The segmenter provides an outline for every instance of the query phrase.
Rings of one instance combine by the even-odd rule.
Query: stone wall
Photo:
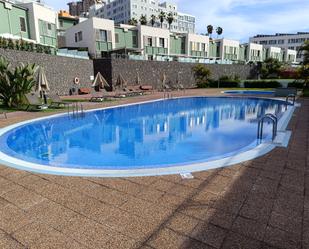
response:
[[[93,76],[93,60],[87,60],[71,58],[30,52],[23,51],[9,50],[0,49],[0,55],[4,57],[9,60],[12,66],[17,66],[19,62],[28,63],[34,63],[40,66],[44,67],[48,81],[50,85],[51,93],[54,94],[58,93],[60,95],[68,95],[71,88],[74,88],[76,92],[79,87],[84,87],[91,88],[91,83],[90,76]],[[74,84],[74,78],[77,77],[81,80],[79,85]]]
[[[167,77],[167,81],[171,85],[175,84],[177,78],[177,74],[179,74],[180,83],[186,87],[190,87],[195,86],[194,76],[191,69],[197,64],[190,63],[170,62],[146,61],[137,61],[122,59],[116,59],[100,59],[94,60],[94,73],[101,72],[108,82],[112,82],[113,85],[115,85],[119,74],[121,73],[124,78],[128,81],[129,85],[133,85],[136,83],[137,73],[138,71],[143,85],[150,85],[160,89],[162,74],[165,73]],[[242,79],[256,78],[256,67],[248,65],[238,65],[236,64],[230,65],[208,64],[204,66],[209,68],[211,72],[211,78],[217,79],[225,75],[233,76],[237,75]]]

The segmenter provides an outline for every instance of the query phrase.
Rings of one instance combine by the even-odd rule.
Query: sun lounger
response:
[[[25,97],[28,103],[28,106],[26,107],[26,111],[30,109],[30,108],[34,108],[38,110],[40,110],[47,109],[48,107],[47,105],[43,104],[42,103],[42,102],[36,95],[32,94],[25,94]]]
[[[117,95],[113,92],[108,92],[105,90],[103,90],[103,91],[95,93],[94,95],[93,93],[90,99],[90,102],[104,102],[102,101],[107,100],[111,98],[113,98]]]
[[[70,103],[62,101],[60,97],[57,95],[50,95],[49,97],[51,100],[52,101],[50,106],[56,107],[65,106],[69,105]]]

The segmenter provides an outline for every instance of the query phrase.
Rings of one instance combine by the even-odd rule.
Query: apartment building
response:
[[[96,17],[114,20],[116,24],[126,24],[130,19],[134,18],[139,21],[141,15],[145,15],[149,22],[152,15],[158,16],[161,12],[172,13],[175,19],[170,28],[166,20],[162,27],[165,29],[169,29],[173,32],[182,32],[195,33],[195,17],[191,15],[179,12],[177,4],[167,3],[169,2],[160,3],[159,0],[111,0],[111,1],[99,3],[91,7],[89,11],[89,17]],[[157,19],[154,27],[160,27],[161,25],[158,18]]]
[[[91,6],[98,3],[99,3],[103,2],[99,0],[83,0],[81,1],[76,1],[70,2],[67,4],[69,7],[69,11],[70,15],[75,16],[80,16],[86,14],[84,13],[88,13]]]
[[[286,51],[287,50],[294,50],[299,51],[299,49],[304,43],[304,42],[309,40],[309,32],[300,32],[293,34],[289,34],[279,33],[272,35],[257,35],[253,37],[250,38],[250,42],[260,44],[264,46],[265,48],[274,47],[278,47]],[[297,56],[296,61],[298,62],[302,62],[303,60],[303,54],[301,53],[297,53]]]

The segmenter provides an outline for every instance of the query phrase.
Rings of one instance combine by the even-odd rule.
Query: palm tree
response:
[[[157,17],[153,14],[152,13],[150,21],[153,28],[154,24],[155,25]]]
[[[174,16],[172,12],[170,12],[167,16],[167,18],[166,18],[169,25],[169,29],[171,29],[171,26],[174,21]]]
[[[139,23],[138,22],[135,18],[131,18],[128,22],[128,24],[135,26]]]
[[[223,33],[223,29],[221,27],[217,27],[216,30],[217,35],[219,36]]]
[[[208,25],[207,28],[208,35],[211,36],[213,32],[213,28],[214,29],[212,25]]]
[[[141,15],[140,20],[139,20],[141,25],[147,25],[147,16],[145,15]]]
[[[161,25],[161,29],[163,26],[163,24],[166,17],[166,13],[162,11],[161,11],[158,17],[159,17],[159,18]]]
[[[306,41],[301,47],[299,50],[299,53],[303,53],[304,58],[302,64],[301,68],[299,70],[299,76],[303,81],[304,79],[304,87],[307,88],[309,87],[309,41]]]

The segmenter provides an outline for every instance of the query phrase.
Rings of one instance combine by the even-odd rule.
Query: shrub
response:
[[[244,83],[244,87],[247,88],[274,88],[281,87],[281,84],[277,81],[268,81],[262,80],[258,80],[256,81],[245,81]]]
[[[2,57],[0,57],[0,98],[5,106],[12,107],[19,107],[22,103],[23,105],[24,95],[30,92],[33,87],[34,87],[35,83],[34,75],[37,67],[33,64],[23,65],[18,66],[13,70],[10,69],[10,65],[8,61]]]
[[[303,89],[304,87],[304,82],[296,81],[293,82],[288,84],[288,87],[292,87],[300,89]]]
[[[192,68],[197,86],[197,87],[201,88],[205,88],[209,86],[209,78],[211,74],[210,70],[203,65],[199,64]]]

